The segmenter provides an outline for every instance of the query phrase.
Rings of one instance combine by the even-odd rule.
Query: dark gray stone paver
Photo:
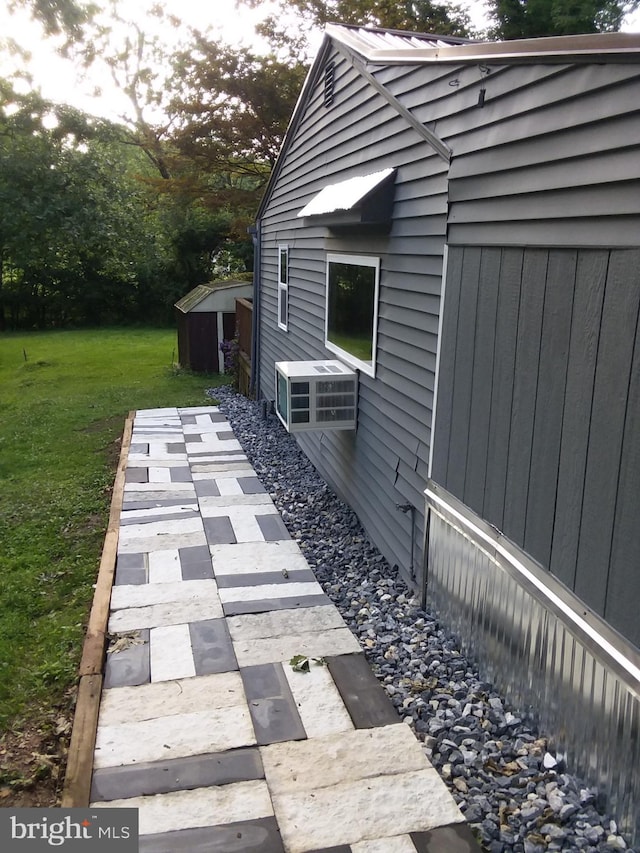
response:
[[[263,745],[287,741],[306,739],[306,734],[298,712],[296,704],[283,671],[282,666],[278,664],[265,664],[247,667],[240,670],[258,744]]]
[[[145,762],[140,764],[97,769],[93,775],[91,797],[92,801],[106,801],[219,785],[265,778],[258,748],[248,747],[212,754],[172,759],[160,762]]]
[[[238,667],[233,646],[225,618],[221,618],[190,623],[189,628],[196,676],[237,670]]]
[[[150,682],[150,652],[149,639],[150,633],[147,628],[133,633],[135,638],[131,645],[119,651],[108,652],[106,658],[103,687],[107,688],[127,686],[136,686]]]
[[[211,826],[154,835],[141,835],[139,849],[140,853],[285,853],[275,818],[268,817],[260,819],[217,826]]]
[[[386,693],[372,671],[365,657],[361,654],[351,654],[326,657],[326,663],[338,690],[356,728],[369,728],[401,723],[401,719]]]

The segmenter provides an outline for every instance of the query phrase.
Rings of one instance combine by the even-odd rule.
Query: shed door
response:
[[[218,352],[217,317],[216,313],[202,313],[194,312],[189,315],[190,327],[189,343],[190,347],[190,365],[192,370],[199,372],[218,372]]]

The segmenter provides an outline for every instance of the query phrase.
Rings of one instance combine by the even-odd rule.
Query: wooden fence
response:
[[[236,320],[239,349],[238,358],[238,386],[241,393],[248,397],[252,397],[251,378],[252,334],[253,306],[251,299],[236,298]]]

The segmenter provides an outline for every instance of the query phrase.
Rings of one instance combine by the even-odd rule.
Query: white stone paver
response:
[[[347,782],[295,794],[272,794],[272,801],[286,850],[290,853],[303,853],[307,851],[430,829],[437,826],[460,822],[463,818],[452,797],[443,790],[443,783],[435,769],[424,770]]]
[[[172,534],[167,533],[128,539],[124,541],[119,541],[118,548],[118,553],[149,553],[155,550],[163,550],[198,546],[207,544],[204,530]]]
[[[237,451],[242,452],[242,448],[237,439],[219,439],[215,433],[202,433],[202,441],[198,442],[189,442],[188,452],[204,452],[213,454],[218,453],[232,451]],[[225,431],[224,425],[215,432],[220,432]]]
[[[175,419],[178,423],[180,423],[178,415],[180,410],[176,407],[158,407],[154,408],[146,409],[136,413],[136,422],[144,422],[160,420],[164,422],[164,419]]]
[[[195,419],[197,424],[205,424],[212,423],[211,419],[207,415],[213,412],[219,413],[219,407],[210,408],[207,412],[198,412],[195,415]],[[219,421],[218,424],[227,425],[228,421],[227,422],[226,417],[224,421]],[[194,409],[189,409],[189,412],[194,412]]]
[[[276,610],[258,614],[241,615],[228,618],[227,622],[232,639],[237,641],[284,636],[347,627],[338,610],[331,604],[304,608]]]
[[[227,461],[221,462],[213,457],[209,460],[199,459],[191,461],[191,468],[194,479],[197,474],[206,474],[212,476],[216,479],[226,474],[229,476],[247,476],[255,473],[253,468],[250,463],[241,461],[233,462]],[[248,473],[239,473],[241,472],[250,472]]]
[[[186,492],[189,496],[195,496],[195,490],[192,482],[173,482],[165,490],[159,484],[151,483],[127,483],[124,488],[125,500],[136,501],[145,501],[158,500],[168,498],[183,498]],[[130,494],[135,493],[135,498]]]
[[[149,553],[148,558],[148,578],[149,584],[177,583],[182,581],[181,567],[178,549],[169,549],[165,551],[157,551]]]
[[[219,422],[213,422],[205,416],[196,416],[196,424],[184,424],[183,429],[185,435],[201,435],[216,434],[222,432],[228,432],[231,428],[228,422],[221,421]]]
[[[240,543],[229,545],[225,544],[211,546],[211,553],[215,574],[232,575],[245,573],[303,569],[309,569],[307,561],[302,554],[298,545],[294,540],[283,540],[272,542]]]
[[[170,516],[183,514],[187,517],[198,509],[197,499],[185,499],[183,503],[174,505],[160,506],[142,509],[123,510],[121,517],[128,522],[136,522],[141,525],[150,521],[162,519],[163,516]]]
[[[218,485],[219,490],[221,495],[242,495],[243,493],[240,484],[236,478],[223,478]]]
[[[218,591],[220,598],[223,602],[240,601],[257,601],[275,598],[284,598],[323,594],[322,588],[316,581],[299,583],[293,582],[288,583],[222,588]]]
[[[225,455],[224,459],[205,454],[202,459],[198,458],[193,458],[195,454],[191,453],[191,466],[194,480],[206,480],[228,478],[236,478],[239,476],[255,476],[255,471],[243,453]],[[197,472],[194,467],[205,461],[210,462],[215,462],[219,464],[219,469],[214,472]],[[240,472],[235,466],[242,465],[242,469]],[[249,470],[252,474],[247,474],[245,470]]]
[[[100,708],[99,726],[110,726],[177,714],[183,714],[209,710],[215,708],[236,707],[246,707],[246,700],[240,672],[228,672],[177,680],[154,682],[132,687],[128,686],[113,688],[104,691]]]
[[[101,803],[93,803],[91,807],[139,808],[139,831],[141,836],[203,826],[225,824],[271,816],[273,811],[267,787],[263,781],[250,781],[209,788],[204,788]]]
[[[201,517],[188,517],[181,519],[172,519],[161,521],[153,521],[123,526],[120,531],[119,544],[125,543],[132,540],[149,539],[156,536],[159,542],[171,536],[194,533],[203,532],[203,526]]]
[[[195,579],[197,580],[178,581],[171,583],[152,583],[133,585],[117,585],[112,589],[111,608],[116,611],[123,608],[131,608],[142,607],[173,602],[187,602],[200,603],[206,601],[219,602],[217,585],[214,579]]]
[[[169,443],[176,443],[183,440],[183,436],[181,428],[177,426],[161,425],[155,426],[151,425],[147,425],[139,429],[134,429],[132,436],[132,443],[135,444],[145,443],[149,444],[154,443],[158,445],[165,445]]]
[[[215,496],[206,496],[199,499],[200,507],[206,517],[207,513],[207,507],[216,508],[221,507],[252,506],[263,505],[272,505],[271,497],[267,494],[242,494],[231,495],[227,494],[219,497]],[[216,480],[219,485],[225,480]]]
[[[199,621],[220,618],[224,615],[220,601],[190,601],[155,605],[147,607],[133,608],[127,608],[113,612],[109,618],[108,629],[111,633],[119,633],[148,628],[187,623],[191,621]]]
[[[150,468],[155,467],[165,469],[178,468],[184,468],[187,464],[187,459],[186,454],[169,453],[168,451],[164,454],[155,452],[153,456],[151,454],[135,453],[130,453],[127,462],[127,468]]]
[[[314,738],[354,729],[353,723],[327,667],[312,662],[308,672],[297,672],[289,665],[284,665],[283,669],[308,738]]]
[[[94,766],[98,768],[128,765],[149,761],[161,761],[173,758],[212,753],[244,746],[255,744],[255,737],[248,708],[230,707],[193,713],[172,715],[113,726],[100,726],[97,731]]]
[[[294,655],[303,655],[315,657],[356,653],[361,651],[359,644],[347,627],[321,632],[312,632],[282,637],[234,642],[234,648],[239,666],[245,666],[276,662],[289,661]]]
[[[148,468],[148,480],[152,483],[171,483],[171,475],[170,466],[167,466],[162,467],[156,466]]]
[[[391,776],[403,772],[427,770],[433,769],[409,727],[399,723],[380,727],[347,731],[308,740],[268,745],[260,749],[266,777],[274,794],[298,794],[306,791],[311,792],[324,787],[332,787],[343,782],[355,781],[382,776]],[[300,767],[305,767],[305,773],[300,773]]]
[[[220,411],[219,406],[213,405],[207,405],[209,406],[178,407],[177,411],[179,415],[194,415],[198,416],[210,414],[218,414]]]
[[[196,675],[190,637],[189,626],[184,624],[170,626],[150,628],[150,663],[151,681],[156,682],[190,677]]]

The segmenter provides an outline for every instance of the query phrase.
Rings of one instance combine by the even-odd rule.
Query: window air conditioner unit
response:
[[[276,376],[276,413],[289,433],[314,430],[356,429],[358,378],[356,372],[337,361],[313,361],[279,362],[275,364]]]

